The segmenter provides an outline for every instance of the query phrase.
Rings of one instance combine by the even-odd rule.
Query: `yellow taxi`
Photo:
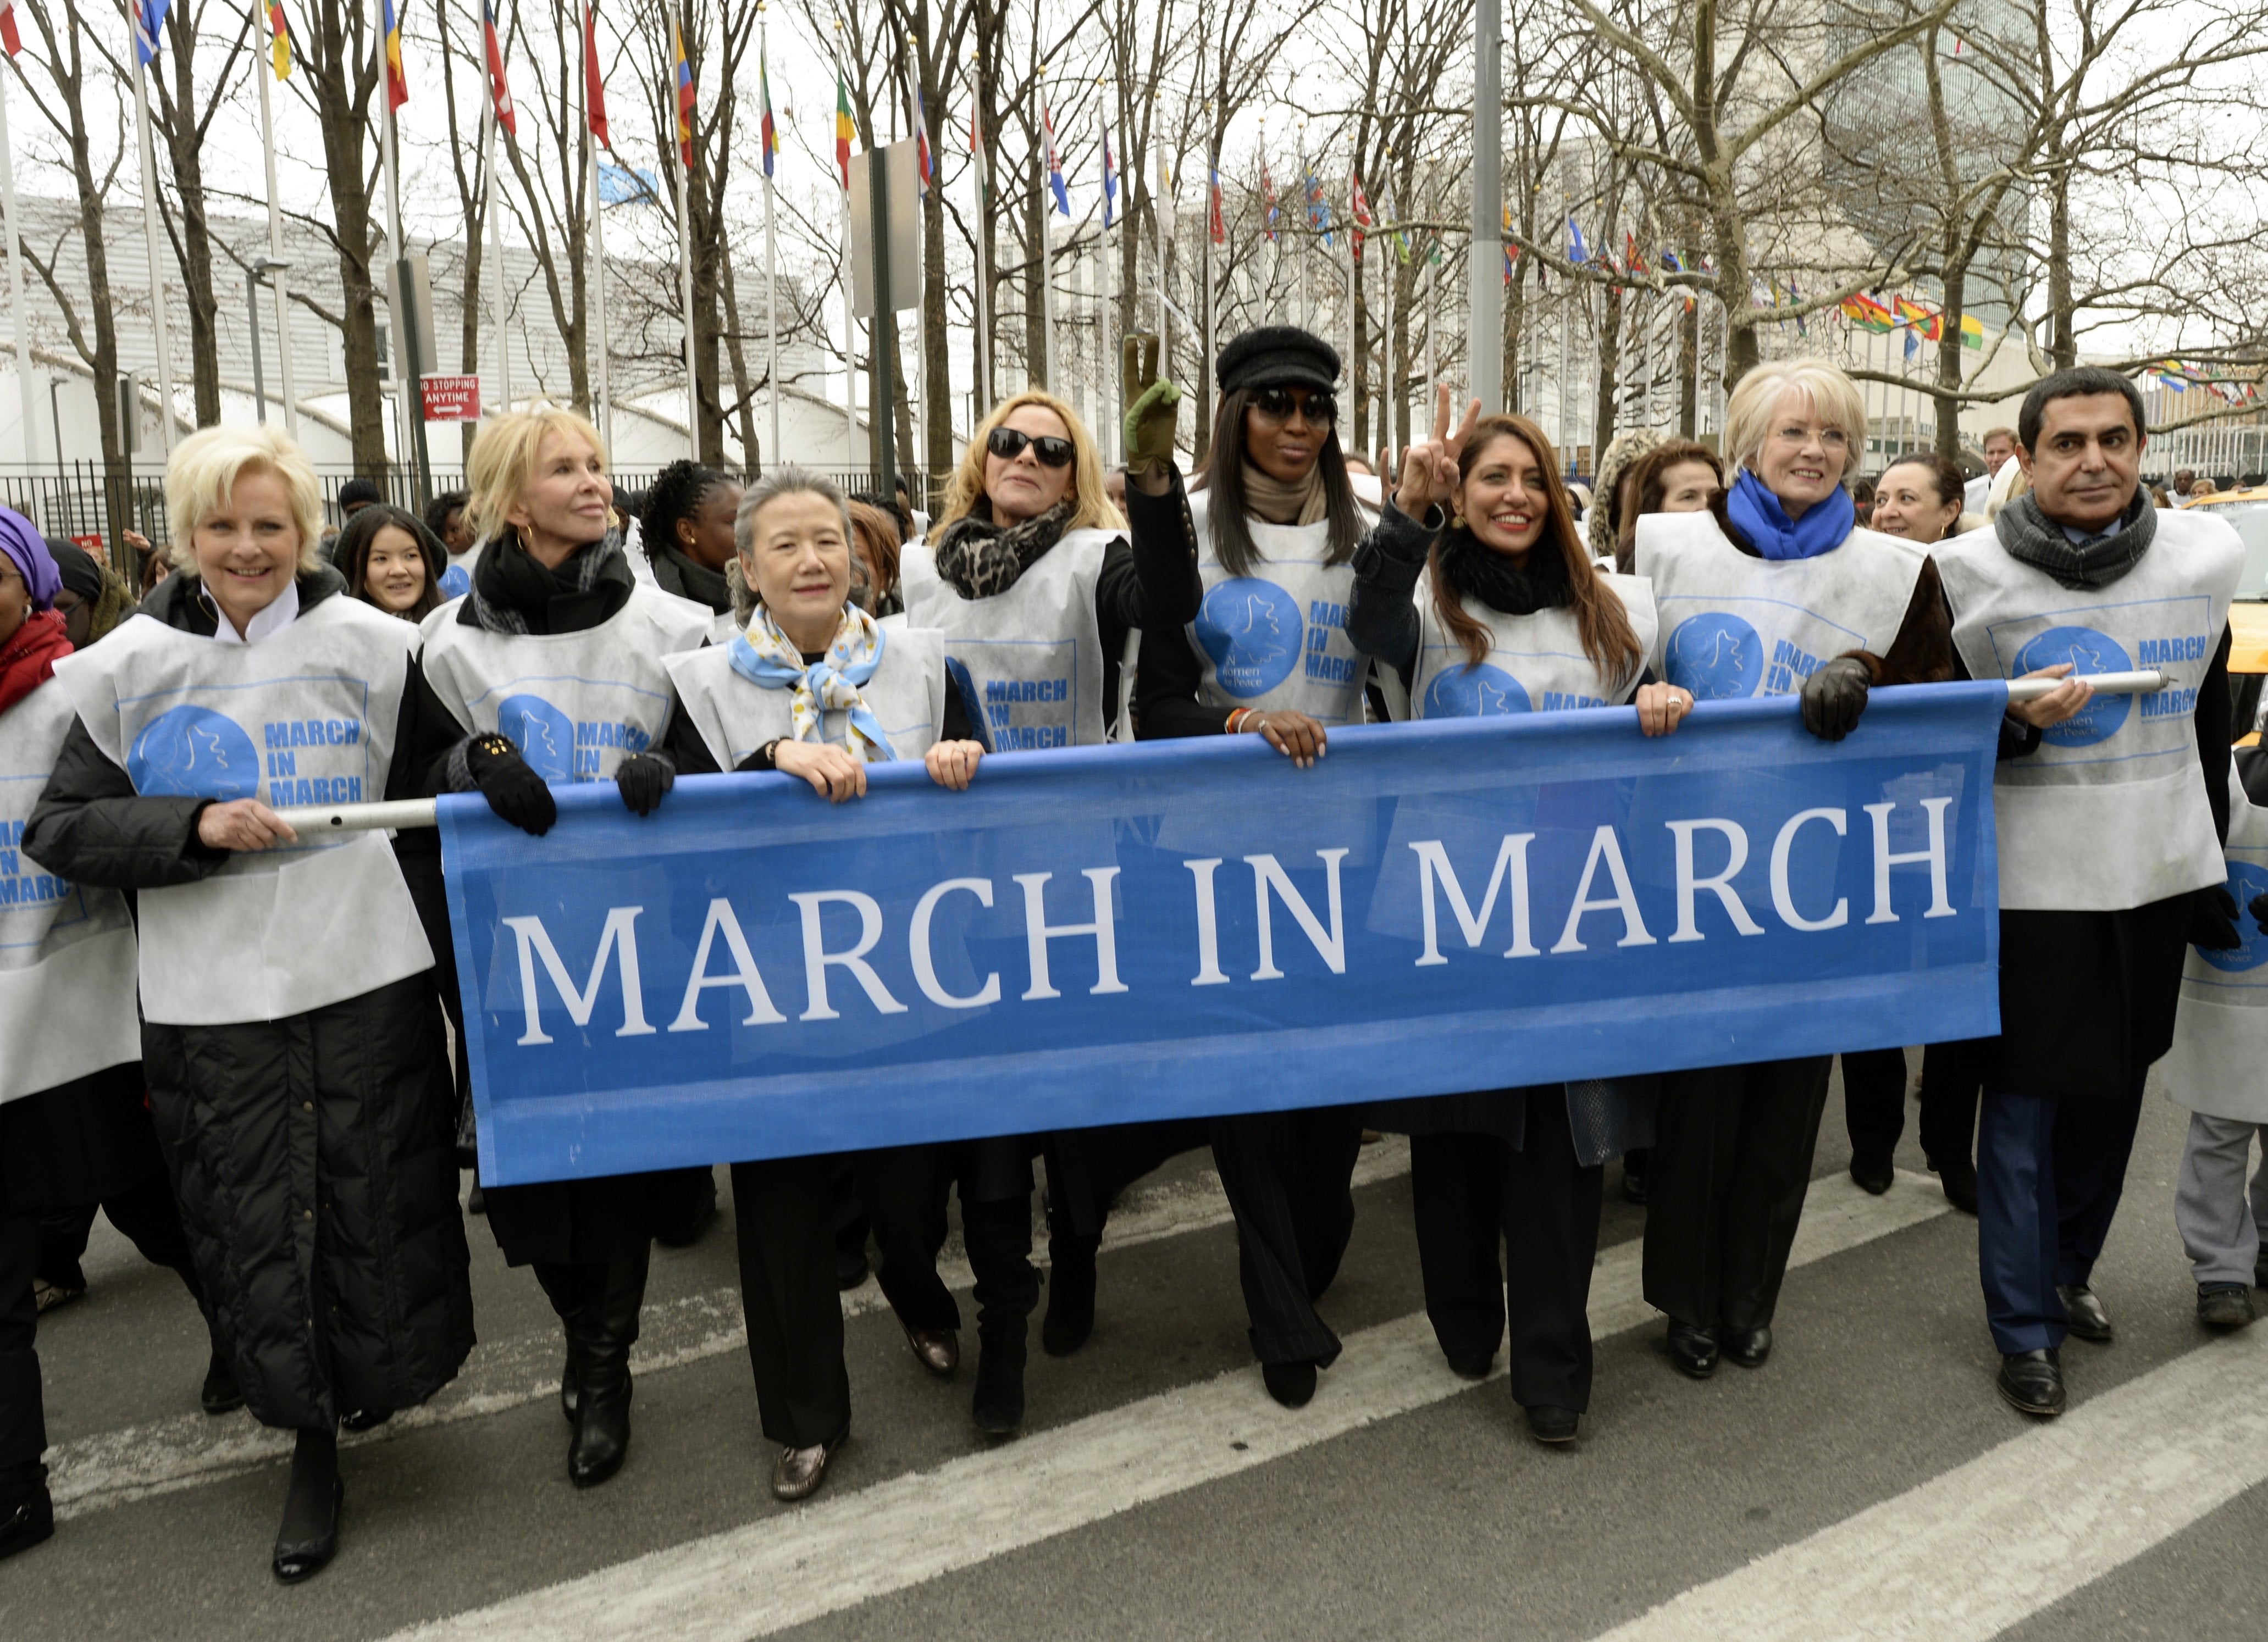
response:
[[[2209,509],[2235,526],[2246,550],[2243,568],[2229,619],[2232,645],[2229,661],[2233,703],[2232,724],[2241,732],[2237,745],[2258,744],[2263,684],[2268,684],[2268,486],[2220,492],[2183,504],[2184,509]]]

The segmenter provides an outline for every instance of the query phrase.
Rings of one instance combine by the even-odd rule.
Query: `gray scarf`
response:
[[[2066,589],[2099,589],[2116,582],[2139,562],[2154,538],[2155,509],[2147,488],[2139,486],[2115,534],[2084,546],[2073,543],[2059,526],[2041,510],[2036,494],[2029,493],[2006,506],[1994,521],[1999,541],[2012,556],[2044,572]]]

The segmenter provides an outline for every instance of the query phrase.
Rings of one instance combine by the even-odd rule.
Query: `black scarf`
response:
[[[1444,580],[1450,590],[1508,616],[1526,616],[1542,609],[1563,607],[1573,602],[1565,555],[1546,536],[1519,560],[1488,547],[1463,526],[1447,530],[1440,539],[1440,564]]]
[[[971,512],[945,526],[939,534],[935,552],[936,570],[963,598],[976,599],[1005,593],[1064,534],[1074,509],[1069,497],[1044,514],[1004,527],[992,521],[989,500],[980,498]]]
[[[2116,533],[2082,546],[2072,542],[2040,507],[2035,494],[2029,493],[2004,507],[1994,521],[1998,540],[2013,557],[2047,574],[2066,589],[2099,589],[2119,580],[2139,561],[2155,537],[2155,508],[2146,487],[2139,486]]]
[[[538,634],[581,631],[598,627],[621,610],[636,585],[617,536],[612,531],[603,540],[578,548],[556,569],[544,568],[512,535],[490,540],[475,561],[471,595],[465,602],[467,623],[491,632]]]
[[[731,608],[732,599],[725,571],[709,569],[672,544],[664,543],[650,560],[657,583],[666,591],[706,605],[716,613]]]

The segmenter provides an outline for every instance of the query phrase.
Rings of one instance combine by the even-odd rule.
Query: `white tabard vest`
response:
[[[730,772],[746,757],[777,737],[794,738],[791,689],[762,687],[732,670],[728,647],[713,646],[670,656],[666,664],[684,712],[722,769]],[[900,760],[919,760],[939,737],[946,702],[943,637],[930,629],[883,629],[881,660],[862,692]],[[847,745],[848,714],[833,709],[823,714],[821,738],[828,744]]]
[[[1066,533],[1002,594],[966,600],[937,574],[933,550],[924,542],[909,545],[901,558],[901,586],[909,627],[940,632],[947,668],[972,716],[982,715],[992,750],[1002,751],[1102,744],[1106,737],[1101,637],[1095,611],[1096,588],[1106,547],[1119,538],[1116,532],[1086,528]]]
[[[1857,649],[1881,656],[1890,647],[1901,627],[1928,552],[1917,543],[1856,527],[1840,546],[1809,560],[1769,561],[1743,553],[1725,536],[1710,513],[1645,515],[1638,521],[1634,570],[1651,581],[1659,614],[1653,670],[1658,678],[1687,689],[1699,700],[1793,694],[1822,663]]]
[[[81,886],[51,876],[20,852],[25,823],[48,780],[77,712],[63,684],[50,679],[0,715],[0,1103],[51,1089],[110,1067],[140,1059],[136,938],[124,898],[116,891]]]
[[[1486,660],[1469,667],[1466,647],[1447,632],[1435,608],[1430,577],[1421,575],[1415,592],[1420,623],[1419,648],[1410,690],[1410,715],[1419,718],[1463,717],[1621,705],[1631,699],[1646,664],[1641,658],[1621,678],[1604,678],[1583,649],[1575,612],[1570,608],[1544,609],[1525,616],[1508,616],[1471,599],[1464,600],[1465,612],[1490,629],[1494,636]],[[1657,615],[1650,585],[1644,577],[1602,574],[1601,578],[1621,601],[1645,655],[1653,652]]]
[[[2157,668],[2171,681],[2154,696],[2098,695],[2080,715],[2045,731],[2036,752],[1996,766],[1995,798],[2001,907],[2012,910],[2111,910],[2129,908],[2223,881],[2223,862],[2199,769],[2193,717],[2198,693],[2222,634],[2243,556],[2236,534],[2223,520],[2160,511],[2153,545],[2128,574],[2101,590],[2071,589],[2009,555],[1990,530],[1938,544],[1935,551],[1954,619],[1954,641],[1973,678],[2013,678],[2056,663],[2072,663],[2080,675]]]
[[[1207,706],[1300,711],[1331,727],[1362,721],[1366,660],[1346,638],[1344,622],[1353,584],[1352,562],[1328,565],[1329,525],[1279,526],[1248,517],[1247,525],[1261,561],[1250,575],[1233,576],[1219,563],[1208,521],[1209,491],[1189,496],[1205,597],[1186,634],[1203,663],[1201,698]],[[1366,509],[1359,528],[1367,530],[1375,517]]]
[[[415,634],[406,623],[342,594],[306,611],[288,627],[251,646],[219,643],[146,619],[129,619],[98,645],[58,663],[56,671],[97,747],[126,771],[138,795],[260,800],[276,809],[381,800]],[[151,1022],[196,1026],[277,1020],[358,996],[431,967],[433,959],[386,834],[364,832],[335,841],[304,832],[297,845],[237,854],[207,880],[139,892],[140,980],[144,1012]]]
[[[423,663],[428,682],[468,731],[505,735],[540,777],[553,783],[611,779],[622,760],[659,743],[667,725],[674,694],[663,658],[702,645],[713,619],[707,606],[640,584],[614,617],[592,629],[556,634],[504,634],[462,625],[454,605],[435,611],[424,621]]]
[[[2239,907],[2237,927],[2247,939],[2240,949],[2209,952],[2192,948],[2187,954],[2173,1043],[2161,1066],[2168,1096],[2183,1106],[2209,1115],[2268,1124],[2268,938],[2248,912],[2251,899],[2268,891],[2268,810],[2251,803],[2235,767],[2229,773],[2230,825],[2226,851],[2227,884]]]

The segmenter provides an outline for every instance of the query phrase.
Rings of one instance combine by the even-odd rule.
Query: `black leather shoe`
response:
[[[1050,1237],[1050,1269],[1048,1280],[1049,1303],[1042,1330],[1042,1349],[1051,1357],[1065,1357],[1076,1352],[1091,1336],[1094,1325],[1097,1281],[1096,1258],[1101,1237],[1066,1233]]]
[[[1576,1410],[1546,1405],[1530,1406],[1525,1411],[1531,1435],[1539,1442],[1556,1445],[1572,1442],[1577,1435],[1580,1416]]]
[[[1263,1382],[1270,1396],[1281,1405],[1292,1409],[1304,1407],[1312,1400],[1317,1385],[1317,1367],[1310,1361],[1261,1364]]]
[[[213,1344],[207,1373],[200,1391],[200,1404],[204,1413],[210,1416],[221,1416],[244,1407],[244,1398],[234,1371],[231,1353],[217,1339]]]
[[[1493,1347],[1486,1350],[1446,1353],[1448,1365],[1454,1373],[1462,1379],[1477,1382],[1485,1380],[1491,1371],[1494,1355]]]
[[[626,1369],[616,1383],[601,1386],[585,1383],[580,1398],[568,1457],[569,1480],[578,1489],[598,1486],[615,1476],[625,1460],[630,1433],[629,1412],[633,1388]]]
[[[1726,1359],[1747,1370],[1761,1367],[1771,1354],[1774,1342],[1771,1324],[1763,1324],[1749,1330],[1727,1330],[1723,1331],[1722,1346]]]
[[[979,1358],[971,1406],[972,1419],[980,1432],[990,1438],[1006,1438],[1019,1433],[1025,1414],[1024,1374],[1025,1352],[1022,1342],[985,1342],[980,1336]]]
[[[917,1330],[909,1326],[904,1330],[909,1347],[916,1358],[929,1373],[940,1379],[950,1379],[956,1371],[959,1359],[957,1333],[952,1330]]]
[[[4,1560],[51,1538],[54,1529],[52,1503],[48,1491],[41,1485],[34,1493],[17,1502],[12,1507],[0,1513],[0,1560]]]
[[[331,1519],[324,1531],[313,1538],[288,1543],[279,1538],[275,1545],[271,1560],[272,1573],[278,1582],[288,1585],[303,1582],[322,1571],[335,1556],[343,1496],[343,1479],[334,1477]]]
[[[2250,1290],[2242,1285],[2224,1286],[2198,1289],[2196,1309],[2198,1319],[2202,1325],[2220,1330],[2232,1330],[2250,1325],[2257,1317]]]
[[[2005,1354],[1996,1385],[2000,1396],[2012,1407],[2025,1414],[2045,1418],[2060,1414],[2066,1406],[2066,1396],[2057,1349],[2051,1348]]]
[[[1974,1216],[1978,1213],[1977,1174],[1973,1163],[1965,1159],[1931,1166],[1940,1177],[1941,1188],[1948,1201],[1955,1210]]]
[[[1879,1197],[1885,1194],[1895,1182],[1895,1162],[1890,1155],[1855,1152],[1848,1169],[1852,1180],[1869,1194]]]
[[[2085,1285],[2058,1286],[2056,1292],[2066,1308],[2070,1333],[2082,1339],[2096,1344],[2110,1343],[2114,1338],[2114,1327],[2099,1296]]]
[[[1719,1360],[1719,1341],[1713,1330],[1693,1327],[1673,1320],[1668,1326],[1667,1343],[1674,1362],[1681,1372],[1696,1380],[1705,1380],[1713,1374]]]

